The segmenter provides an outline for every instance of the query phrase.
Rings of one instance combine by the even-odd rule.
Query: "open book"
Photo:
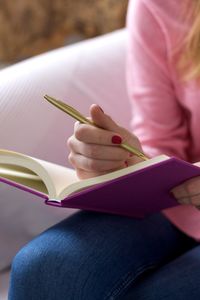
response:
[[[111,213],[137,217],[142,217],[149,214],[157,212],[163,209],[179,205],[169,192],[173,187],[194,176],[200,175],[200,168],[191,164],[176,158],[163,155],[158,156],[143,162],[138,163],[132,166],[93,178],[82,180],[78,179],[74,170],[57,164],[52,163],[9,150],[0,149],[0,181],[38,196],[44,199],[46,204],[55,206],[76,208]]]

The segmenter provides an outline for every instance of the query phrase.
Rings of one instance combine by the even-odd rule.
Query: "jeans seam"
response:
[[[143,272],[154,268],[154,267],[158,265],[154,262],[155,263],[150,263],[142,266],[139,268],[138,268],[136,272],[129,272],[124,276],[121,278],[120,283],[118,282],[114,287],[111,292],[110,292],[105,296],[103,300],[115,300],[121,293],[124,289],[125,289],[139,277]]]

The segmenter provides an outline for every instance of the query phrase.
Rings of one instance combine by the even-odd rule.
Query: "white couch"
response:
[[[63,165],[69,166],[67,161],[68,151],[66,147],[66,140],[72,134],[74,121],[69,117],[46,103],[42,98],[45,93],[67,101],[87,116],[90,104],[95,103],[99,104],[105,112],[109,114],[123,126],[129,128],[129,122],[131,115],[131,110],[126,90],[125,71],[125,57],[127,38],[126,29],[118,31],[96,38],[65,47],[34,57],[2,70],[0,74],[0,147],[18,151]],[[46,207],[40,199],[26,193],[1,184],[0,189],[0,286],[0,299],[6,298],[10,264],[13,256],[22,246],[42,231],[74,212],[74,210]]]

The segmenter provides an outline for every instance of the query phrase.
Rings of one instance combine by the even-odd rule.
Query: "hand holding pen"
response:
[[[73,108],[65,103],[64,103],[49,96],[45,95],[45,99],[49,101],[49,102],[79,121],[75,123],[74,134],[69,138],[67,143],[70,150],[69,159],[70,162],[75,169],[79,178],[84,179],[101,175],[123,168],[148,159],[142,151],[140,143],[136,136],[135,136],[127,130],[116,123],[107,115],[106,115],[98,105],[93,104],[90,108],[91,120],[90,118],[86,118]]]

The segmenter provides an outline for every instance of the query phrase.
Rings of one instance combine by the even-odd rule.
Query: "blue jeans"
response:
[[[138,299],[153,300],[186,300],[190,299],[195,300],[200,299],[200,245],[185,235],[177,229],[160,213],[141,220],[130,218],[98,213],[86,212],[81,211],[66,219],[41,234],[24,247],[20,251],[13,260],[9,293],[9,300],[118,300]]]

